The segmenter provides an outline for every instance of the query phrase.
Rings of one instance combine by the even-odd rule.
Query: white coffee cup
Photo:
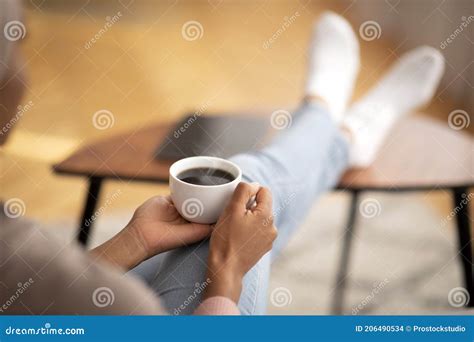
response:
[[[208,224],[215,223],[229,201],[235,189],[241,180],[242,176],[241,169],[235,164],[227,160],[215,157],[201,156],[196,156],[182,159],[172,164],[169,171],[169,182],[172,201],[178,211],[186,220],[197,223]],[[210,168],[219,169],[227,172],[234,176],[234,180],[225,184],[217,185],[198,185],[185,182],[179,179],[178,175],[184,171],[196,168]]]

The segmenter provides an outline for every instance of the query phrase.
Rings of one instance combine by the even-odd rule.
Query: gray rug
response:
[[[456,251],[456,237],[453,223],[425,202],[423,194],[391,194],[367,193],[364,197],[368,206],[359,208],[366,217],[359,215],[351,258],[344,310],[346,314],[467,314],[467,309],[457,307],[465,300],[462,288],[461,266]],[[338,262],[340,256],[343,230],[349,204],[349,198],[343,194],[331,194],[316,203],[307,219],[273,266],[269,289],[268,314],[329,314]],[[106,213],[98,220],[92,239],[92,246],[96,245],[111,236],[127,223],[132,213]],[[47,229],[65,241],[73,239],[76,225],[72,222],[56,222],[46,225]]]

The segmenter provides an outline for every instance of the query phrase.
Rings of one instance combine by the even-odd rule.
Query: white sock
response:
[[[351,98],[354,84],[359,68],[359,47],[357,38],[350,25],[343,17],[331,12],[325,12],[314,26],[310,47],[308,77],[306,87],[306,95],[320,97],[327,103],[335,121],[340,122],[349,100]]]
[[[371,89],[365,97],[353,105],[349,110],[342,123],[352,133],[351,160],[351,165],[357,167],[366,167],[372,163],[385,138],[395,122],[404,115],[430,102],[444,72],[444,60],[442,54],[436,49],[427,46],[423,46],[410,51],[402,56],[391,68],[375,87]]]

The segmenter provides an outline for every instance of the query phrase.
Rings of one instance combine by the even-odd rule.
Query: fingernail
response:
[[[246,205],[246,209],[249,210],[253,209],[257,205],[256,201],[256,197],[254,196],[252,196]]]
[[[257,182],[252,182],[251,185],[259,186],[261,185]]]

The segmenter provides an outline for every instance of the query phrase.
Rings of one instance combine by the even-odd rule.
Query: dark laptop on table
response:
[[[157,159],[172,160],[177,160],[182,158],[200,155],[212,156],[226,158],[238,153],[257,149],[263,145],[267,140],[269,135],[269,119],[261,115],[234,115],[230,114],[224,115],[202,115],[190,114],[185,117],[169,131],[165,138],[157,149],[155,154]]]

